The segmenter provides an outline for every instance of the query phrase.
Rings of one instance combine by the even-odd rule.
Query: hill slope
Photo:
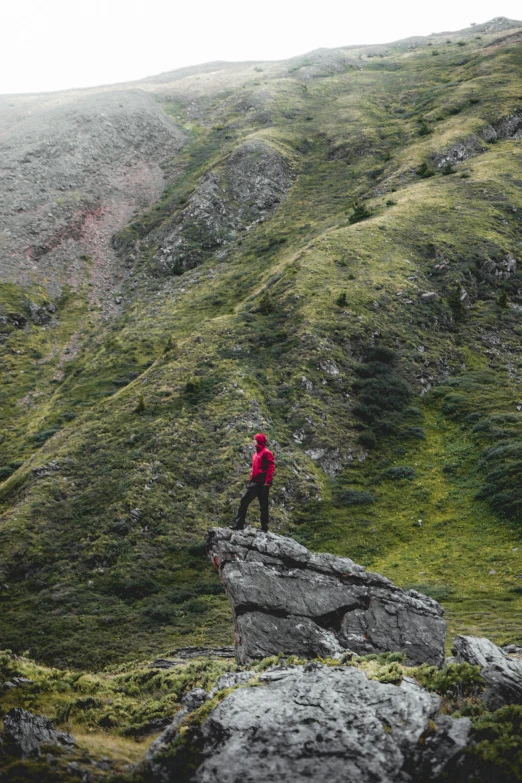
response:
[[[453,631],[486,634],[498,642],[521,641],[522,359],[520,346],[522,301],[522,100],[520,22],[499,19],[473,29],[381,46],[321,51],[283,63],[213,64],[115,88],[8,99],[1,117],[9,178],[0,291],[2,399],[0,566],[0,632],[4,645],[56,664],[98,665],[198,642],[228,643],[232,635],[228,605],[202,554],[201,539],[208,526],[230,521],[248,468],[252,431],[267,431],[279,464],[271,505],[274,527],[313,548],[347,556],[443,602]]]

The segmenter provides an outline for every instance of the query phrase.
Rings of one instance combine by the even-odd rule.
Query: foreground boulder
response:
[[[481,675],[488,685],[483,697],[489,710],[496,710],[507,704],[522,704],[522,660],[509,658],[507,654],[488,639],[468,636],[459,635],[454,639],[452,651],[458,662],[466,662],[480,667]]]
[[[57,731],[51,721],[43,716],[36,715],[23,709],[13,708],[4,716],[4,732],[8,751],[25,759],[40,755],[42,746],[51,746],[56,745],[66,747],[74,746],[75,742],[70,734]]]
[[[339,656],[349,650],[358,654],[398,651],[404,653],[410,664],[428,663],[438,665],[443,662],[446,627],[441,606],[435,601],[413,590],[403,591],[382,575],[370,572],[350,559],[326,554],[314,554],[290,538],[248,528],[242,531],[214,527],[207,533],[207,551],[220,575],[232,606],[235,626],[237,660],[242,663],[280,653],[294,654],[304,658]]]
[[[364,673],[352,667],[329,667],[317,664],[275,667],[259,677],[263,687],[245,687],[235,690],[218,705],[184,748],[189,765],[185,768],[181,759],[166,755],[153,760],[153,774],[157,780],[202,783],[228,783],[234,781],[253,783],[299,783],[324,779],[333,783],[350,781],[380,783],[435,780],[456,766],[470,734],[470,720],[437,715],[440,699],[407,679],[399,686],[368,680]],[[198,765],[194,774],[190,770],[195,761]]]

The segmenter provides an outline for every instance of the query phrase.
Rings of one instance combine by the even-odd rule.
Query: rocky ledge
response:
[[[314,554],[292,539],[271,533],[262,533],[252,528],[237,532],[227,528],[214,528],[207,533],[207,551],[222,580],[232,606],[235,628],[237,661],[242,663],[280,653],[308,658],[321,657],[339,657],[350,651],[360,655],[389,651],[404,653],[410,664],[428,663],[439,665],[443,662],[446,629],[442,607],[435,601],[413,590],[404,591],[383,576],[369,571],[349,559],[326,554]]]

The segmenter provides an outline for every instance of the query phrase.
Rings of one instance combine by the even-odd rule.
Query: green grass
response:
[[[347,555],[398,582],[438,596],[446,608],[450,632],[484,633],[496,641],[520,641],[520,534],[518,422],[500,422],[494,416],[518,413],[521,366],[520,338],[521,270],[503,283],[485,273],[483,262],[521,256],[520,143],[509,140],[486,146],[455,168],[464,176],[445,176],[435,168],[435,156],[521,105],[520,47],[485,47],[486,37],[466,43],[466,64],[455,65],[457,47],[435,39],[438,57],[426,45],[407,52],[398,45],[381,58],[347,50],[356,64],[306,81],[275,64],[264,65],[260,85],[236,72],[227,90],[209,86],[204,121],[187,114],[191,86],[166,106],[189,140],[170,168],[178,174],[155,208],[137,216],[114,240],[123,256],[141,242],[132,276],[122,285],[123,313],[106,322],[89,303],[88,278],[76,291],[65,290],[47,326],[3,327],[0,481],[0,633],[5,645],[56,666],[99,666],[142,658],[179,645],[232,643],[232,623],[228,604],[199,547],[208,526],[230,523],[249,467],[251,432],[266,430],[276,453],[278,471],[272,495],[272,529],[293,536],[315,550]],[[179,276],[162,276],[152,261],[162,232],[185,205],[202,177],[253,134],[285,154],[298,173],[286,199],[258,225],[229,240],[226,257],[204,252],[200,266]],[[0,313],[27,312],[29,300],[42,304],[49,296],[43,287],[1,286]],[[395,354],[386,372],[361,370],[376,345]],[[470,385],[471,373],[488,374],[492,382]],[[500,429],[507,452],[491,454]],[[428,178],[416,174],[424,163],[436,173]]]

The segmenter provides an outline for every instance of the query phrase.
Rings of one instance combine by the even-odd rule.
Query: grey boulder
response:
[[[446,627],[441,606],[435,601],[413,590],[404,591],[379,574],[370,572],[350,559],[326,554],[314,554],[292,539],[271,533],[261,533],[251,528],[236,532],[227,528],[214,528],[207,533],[207,551],[220,575],[232,606],[235,627],[237,660],[242,663],[283,652],[309,658],[320,656],[339,657],[347,651],[363,654],[391,651],[403,652],[411,664],[426,662],[437,665],[443,662]]]
[[[70,734],[57,731],[51,721],[43,716],[36,715],[23,709],[12,708],[4,718],[4,732],[6,740],[7,749],[14,754],[19,755],[24,759],[40,755],[42,745],[74,746],[74,739]]]
[[[512,659],[500,648],[486,638],[459,635],[454,640],[452,650],[457,662],[466,662],[480,667],[481,675],[486,682],[488,686],[484,694],[484,699],[489,710],[495,710],[507,704],[522,704],[522,661],[518,659]]]
[[[399,687],[368,680],[364,673],[352,667],[328,667],[317,664],[283,668],[265,673],[265,687],[240,688],[223,700],[203,724],[198,742],[202,760],[192,780],[198,783],[285,783],[303,783],[312,780],[327,780],[331,782],[386,783],[393,781],[434,780],[454,763],[467,743],[470,730],[470,720],[436,716],[440,699],[407,680]]]

